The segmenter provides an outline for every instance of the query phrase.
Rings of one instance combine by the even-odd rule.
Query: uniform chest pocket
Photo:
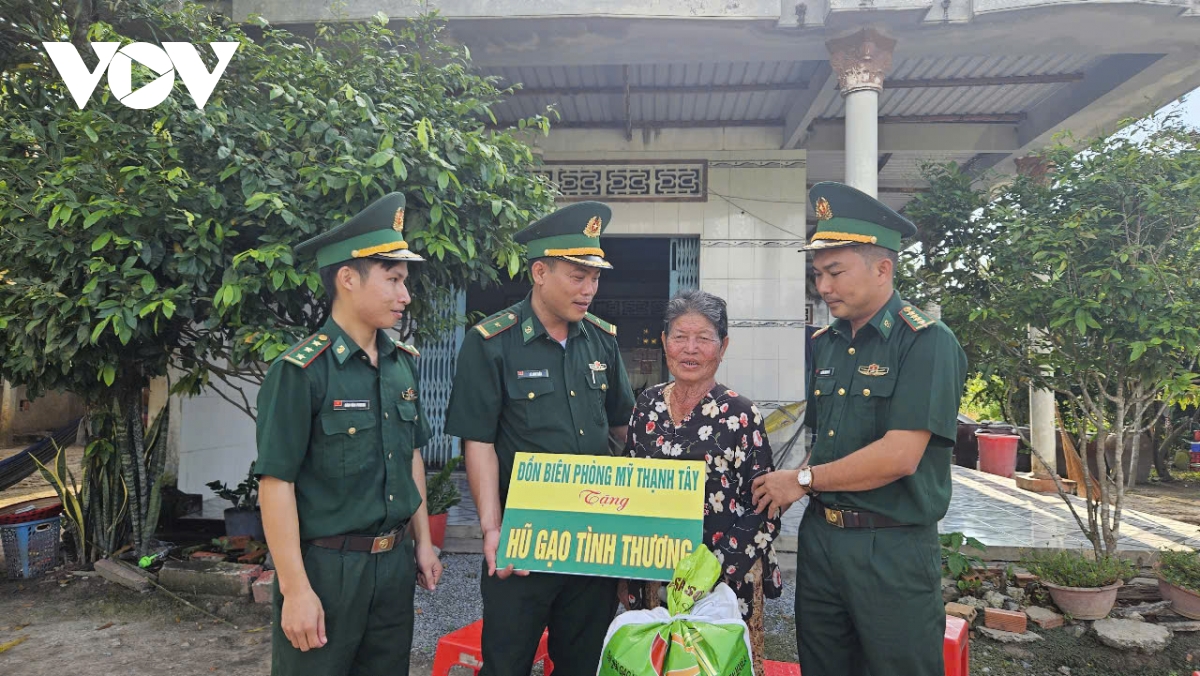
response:
[[[890,404],[896,385],[897,377],[891,374],[883,376],[872,376],[856,374],[849,394],[851,399],[852,411],[856,418],[860,420],[873,422],[876,428],[876,436],[880,436],[885,430],[887,414],[890,408]]]
[[[553,379],[549,377],[523,378],[512,376],[507,383],[507,391],[513,411],[524,427],[531,429],[538,429],[552,427],[557,423],[560,416],[554,401],[554,393],[555,389]]]
[[[605,404],[609,386],[607,370],[599,371],[590,370],[586,377],[587,386],[592,395],[591,401],[594,405],[592,413],[596,424],[607,426],[607,417]]]
[[[336,411],[323,414],[320,418],[322,435],[319,444],[314,444],[313,450],[316,455],[316,468],[321,475],[330,478],[340,478],[354,475],[368,468],[377,455],[374,432],[377,421],[374,413],[363,411]]]
[[[813,380],[813,396],[823,398],[835,394],[836,382],[834,378],[830,377],[820,377]]]

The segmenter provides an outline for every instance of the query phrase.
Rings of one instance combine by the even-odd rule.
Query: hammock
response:
[[[81,418],[77,418],[55,431],[48,437],[42,439],[18,453],[0,461],[0,492],[18,483],[34,473],[37,469],[34,458],[44,464],[49,464],[57,453],[59,447],[64,448],[73,444],[76,439]]]

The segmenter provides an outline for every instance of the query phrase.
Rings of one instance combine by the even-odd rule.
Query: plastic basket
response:
[[[51,518],[11,525],[0,526],[0,539],[2,543],[8,579],[26,579],[40,576],[53,569],[58,562],[61,549],[61,515]]]

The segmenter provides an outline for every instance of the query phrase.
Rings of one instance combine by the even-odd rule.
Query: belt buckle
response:
[[[844,528],[843,514],[841,511],[828,508],[825,508],[824,510],[827,523],[839,528]]]
[[[370,552],[372,554],[377,554],[389,551],[393,548],[396,540],[397,539],[394,533],[374,538]]]

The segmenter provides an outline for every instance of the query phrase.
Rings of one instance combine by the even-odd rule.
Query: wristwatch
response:
[[[803,467],[799,469],[797,476],[797,481],[800,486],[806,489],[811,489],[812,478],[812,471],[810,467]]]

